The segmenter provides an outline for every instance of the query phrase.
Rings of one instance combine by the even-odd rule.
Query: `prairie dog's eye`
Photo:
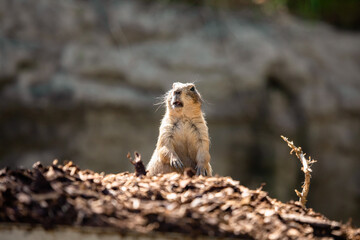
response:
[[[195,87],[194,86],[190,88],[190,91],[195,91]]]

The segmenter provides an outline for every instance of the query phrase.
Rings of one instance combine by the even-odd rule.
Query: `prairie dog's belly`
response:
[[[196,165],[196,156],[198,148],[198,137],[194,132],[191,126],[191,123],[187,121],[181,121],[176,124],[174,134],[174,142],[173,140],[174,148],[175,152],[186,167],[193,167],[193,169]]]

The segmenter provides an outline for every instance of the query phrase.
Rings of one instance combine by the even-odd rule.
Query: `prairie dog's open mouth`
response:
[[[174,108],[178,108],[183,107],[183,103],[182,102],[177,100],[178,101],[174,101],[173,100],[172,105]]]

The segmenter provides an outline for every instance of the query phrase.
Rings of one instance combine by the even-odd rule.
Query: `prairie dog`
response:
[[[161,122],[157,144],[151,159],[147,166],[148,174],[153,175],[160,173],[167,173],[176,171],[181,173],[188,167],[196,171],[197,175],[212,176],[212,169],[210,163],[209,144],[210,144],[207,125],[201,110],[202,99],[194,84],[190,83],[180,83],[178,82],[173,84],[172,89],[165,94],[166,112]]]

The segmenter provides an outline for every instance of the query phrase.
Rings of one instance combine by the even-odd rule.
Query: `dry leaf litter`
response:
[[[35,164],[32,169],[22,169],[12,170],[5,168],[0,171],[0,222],[10,222],[40,224],[47,228],[59,225],[112,227],[121,232],[134,231],[142,233],[146,233],[154,231],[183,233],[189,236],[202,236],[231,237],[247,239],[296,239],[300,238],[315,239],[360,239],[360,229],[354,229],[349,226],[330,220],[310,209],[305,209],[295,202],[284,203],[271,198],[260,188],[256,190],[251,190],[241,185],[230,177],[196,177],[190,169],[183,175],[173,173],[151,177],[147,176],[137,176],[133,173],[101,174],[88,170],[81,170],[71,162],[61,166],[55,161],[51,166],[43,166],[39,163]]]

